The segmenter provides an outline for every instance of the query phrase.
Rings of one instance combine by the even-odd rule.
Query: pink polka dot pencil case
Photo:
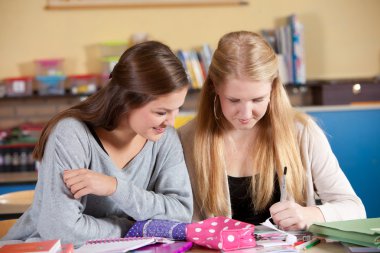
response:
[[[256,242],[254,236],[254,225],[232,219],[225,217],[214,217],[199,222],[193,223],[187,225],[187,231],[186,235],[188,240],[198,245],[206,247],[213,249],[219,249],[227,251],[232,250],[254,247],[256,246]]]

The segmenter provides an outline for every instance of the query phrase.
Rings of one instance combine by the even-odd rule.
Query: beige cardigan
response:
[[[318,205],[326,221],[333,221],[366,218],[366,214],[364,206],[361,200],[355,193],[348,180],[341,169],[335,156],[332,151],[327,139],[323,132],[314,121],[310,121],[311,126],[307,128],[299,123],[298,140],[300,144],[302,160],[307,172],[307,206],[312,206],[316,205],[316,196],[321,200],[322,204]],[[181,140],[192,185],[195,179],[193,169],[194,164],[193,157],[193,142],[195,130],[195,121],[193,120],[178,130],[179,135]],[[197,205],[197,201],[194,201],[194,210],[193,221],[203,220],[207,218]],[[224,184],[224,189],[229,194],[227,175],[225,173]],[[231,208],[229,205],[229,215],[231,218]],[[197,190],[193,187],[194,197]]]

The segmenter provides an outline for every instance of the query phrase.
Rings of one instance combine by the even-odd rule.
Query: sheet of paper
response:
[[[287,234],[286,235],[286,243],[290,244],[288,245],[293,245],[296,241],[297,243],[297,237],[294,235],[280,229],[279,229],[270,221],[271,217],[270,217],[267,219],[262,223],[259,224],[263,224],[262,225],[277,231],[281,233]]]

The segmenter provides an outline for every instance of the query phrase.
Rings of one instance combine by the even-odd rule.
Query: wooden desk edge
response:
[[[30,172],[1,172],[0,175],[0,185],[13,184],[21,184],[32,183],[36,183],[38,178],[38,174],[37,171],[32,171]]]

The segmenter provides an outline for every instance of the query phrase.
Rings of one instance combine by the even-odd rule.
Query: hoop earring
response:
[[[221,119],[217,116],[216,109],[216,105],[217,95],[215,95],[214,100],[214,105],[213,109],[214,113],[214,116],[216,119],[217,120]]]

